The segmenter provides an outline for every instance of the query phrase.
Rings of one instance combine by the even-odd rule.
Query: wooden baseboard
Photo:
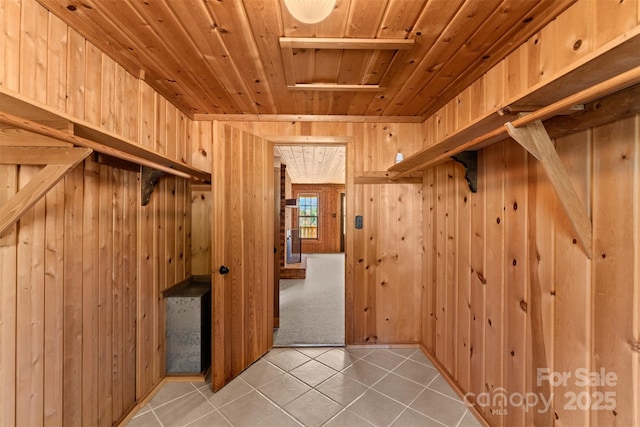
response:
[[[127,425],[139,411],[149,403],[161,389],[166,384],[170,382],[202,382],[202,383],[206,382],[206,378],[210,371],[210,367],[200,374],[174,375],[163,377],[155,387],[142,398],[137,403],[117,424],[118,427],[123,427]]]
[[[280,275],[280,279],[305,279],[306,277],[306,269],[296,268],[286,268],[281,270]]]
[[[157,385],[143,397],[137,403],[116,425],[119,427],[123,427],[127,425],[139,411],[141,409],[146,406],[167,382],[167,378],[162,378]]]
[[[210,370],[210,367],[199,374],[168,374],[165,378],[166,382],[185,382],[202,383],[206,382],[206,378]]]
[[[354,344],[349,344],[345,347],[352,349],[383,349],[406,348],[420,348],[419,344],[415,343],[416,344]]]
[[[444,367],[427,349],[422,343],[419,347],[420,349],[438,371],[445,380],[460,398],[464,400],[465,392],[450,375]],[[469,410],[482,425],[486,427],[490,427],[490,425],[487,421],[483,416],[481,412],[479,412],[475,406],[469,406]]]

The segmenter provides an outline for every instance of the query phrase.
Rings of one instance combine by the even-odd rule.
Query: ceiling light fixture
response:
[[[337,0],[284,0],[284,2],[291,15],[297,20],[304,23],[311,24],[317,23],[327,18],[335,6]]]

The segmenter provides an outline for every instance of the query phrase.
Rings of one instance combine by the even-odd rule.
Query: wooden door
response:
[[[212,320],[212,389],[218,390],[264,354],[273,346],[273,255],[274,241],[273,233],[274,213],[273,143],[230,126],[217,124],[214,134],[212,195],[213,201],[213,235]]]

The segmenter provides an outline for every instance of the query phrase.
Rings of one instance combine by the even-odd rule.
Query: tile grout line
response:
[[[212,413],[216,412],[231,425],[233,425],[232,424],[228,418],[223,414],[219,410],[211,401],[209,398],[202,393],[201,388],[196,388],[197,392],[200,394],[213,409],[214,410],[192,421],[188,424],[185,427],[198,421],[208,416]],[[195,387],[193,383],[191,384]]]
[[[442,377],[442,375],[438,374],[429,384],[427,387],[429,390],[448,398],[456,402],[461,403],[466,406],[462,399],[458,398],[454,398],[438,390],[429,387],[438,377]]]
[[[400,414],[388,425],[392,425],[409,407],[403,403],[377,390],[374,390],[373,387],[379,383],[385,378],[391,374],[395,369],[403,363],[408,360],[411,355],[407,357],[396,353],[390,352],[404,359],[404,361],[398,363],[395,367],[390,370],[363,358],[371,354],[370,352],[358,360],[365,361],[373,366],[377,367],[386,371],[386,374],[369,386],[359,381],[352,378],[351,379],[367,387],[367,390],[365,391],[356,398],[352,400],[349,404],[345,406],[343,410],[347,410],[351,406],[369,391],[372,391],[378,393],[387,398],[405,407],[400,412]],[[366,422],[370,424],[369,421],[361,417],[357,414],[350,411],[353,414]],[[423,387],[423,391],[427,388],[420,384],[419,385]],[[346,367],[342,370],[345,370],[349,367]],[[417,395],[412,401],[417,398]],[[417,394],[419,395],[422,391]]]
[[[156,414],[154,409],[152,407],[151,412],[157,421],[160,426],[161,427],[165,427],[164,425],[157,414]]]
[[[194,393],[194,392],[198,391],[197,387],[194,386],[193,383],[189,383],[194,389],[194,390],[181,395],[155,407],[151,405],[152,399],[148,404],[151,409],[151,410],[158,409],[166,405],[173,403],[179,399]],[[163,387],[163,388],[167,386],[167,384],[177,384],[179,383],[175,383],[167,382]]]
[[[326,421],[321,426],[325,426],[343,413],[348,411],[348,407],[344,407],[343,409]],[[357,414],[351,411],[349,411],[349,413],[366,423],[373,427],[377,427],[376,426],[368,421],[361,417]]]
[[[253,390],[255,391],[261,396],[267,400],[279,410],[283,412],[292,419],[296,422],[302,426],[304,426],[300,421],[287,411],[285,410],[283,406],[281,406],[275,402],[270,398],[263,393],[258,389]],[[291,402],[287,403],[288,404],[292,402],[296,400],[303,395],[309,392],[311,390],[308,390],[300,396],[299,396],[291,401]]]
[[[426,390],[448,398],[455,402],[464,403],[459,400],[431,387],[441,374],[432,366],[412,358],[419,352],[418,348],[408,355],[397,353],[389,349],[368,349],[360,355],[349,352],[346,347],[324,347],[324,351],[312,356],[296,348],[288,347],[292,350],[307,358],[305,361],[287,370],[266,358],[269,352],[261,358],[268,367],[276,369],[280,374],[265,383],[261,387],[279,379],[286,375],[310,388],[292,400],[287,405],[307,394],[312,390],[336,405],[341,409],[321,424],[327,424],[342,414],[346,412],[371,425],[371,423],[349,409],[367,393],[372,391],[401,406],[403,410],[390,422],[390,426],[410,410],[422,415],[436,423],[447,427],[443,423],[410,407]],[[254,391],[277,409],[269,417],[279,412],[299,424],[304,425],[285,409],[262,392],[259,388],[252,385],[242,378],[242,373],[236,378],[248,387],[249,391],[238,396],[218,407],[203,393],[204,386],[198,387],[195,383],[190,383],[193,390],[168,401],[156,407],[149,405],[149,410],[161,427],[165,427],[155,410],[160,409],[196,392],[207,401],[213,410],[190,422],[190,425],[216,412],[228,423],[233,426],[231,422],[220,410]],[[337,376],[339,374],[364,387],[364,391],[351,400],[345,405],[335,400],[318,389],[324,384]],[[392,373],[398,377],[422,388],[412,400],[406,404],[374,388]],[[331,370],[330,376],[313,386],[294,375],[290,372],[313,360]],[[346,374],[345,371],[360,361],[365,362],[371,366],[383,371],[383,376],[368,385]],[[436,371],[436,375],[425,385],[395,371],[407,361],[413,362],[427,369]],[[376,350],[380,350],[397,357],[398,363],[390,369],[365,358],[373,355]],[[338,369],[318,359],[334,350],[338,350],[343,353],[341,357],[348,358],[348,365]],[[454,426],[459,427],[469,412],[469,408],[465,408],[465,411]],[[343,366],[339,360],[337,366]],[[281,352],[286,354],[286,349]]]
[[[456,425],[456,427],[460,427],[460,426],[462,422],[470,411],[468,407],[465,413],[464,413]]]
[[[283,405],[282,407],[262,392],[259,388],[255,387],[247,382],[243,378],[243,381],[253,388],[253,391],[257,392],[260,396],[264,398],[270,403],[283,412],[301,426],[305,426],[301,422],[286,410]],[[310,391],[315,389],[300,379],[296,377],[288,371],[286,371],[273,363],[267,359],[266,360],[264,356],[260,359],[264,360],[272,366],[279,370],[283,373],[281,376],[288,375],[294,378],[307,386],[311,388],[303,393],[303,394],[297,397],[290,402],[286,403],[288,404],[296,400]],[[315,358],[310,358],[309,360],[291,369],[292,370],[307,363],[312,360],[315,360]],[[275,378],[260,386],[262,387],[280,378]],[[233,402],[231,401],[222,406],[224,406]],[[250,392],[243,395],[242,398],[250,393]],[[303,353],[299,352],[300,353],[307,357],[309,357]],[[233,425],[232,423],[229,424]]]
[[[362,396],[366,391],[361,394],[346,405],[344,405],[323,393],[322,391],[316,388],[320,386],[331,379],[340,374],[344,375],[343,371],[357,361],[361,360],[372,352],[370,352],[361,357],[356,356],[348,352],[345,347],[341,350],[343,351],[351,356],[355,357],[355,360],[347,366],[339,370],[317,359],[319,357],[334,349],[330,349],[316,356],[312,357],[296,349],[301,354],[311,359],[285,372],[285,375],[289,375],[309,387],[311,388],[287,404],[299,399],[313,390],[342,408],[339,411],[323,423],[322,426],[329,422],[347,409],[352,404]],[[313,387],[290,372],[303,365],[313,360],[336,372]],[[259,391],[264,397],[283,411],[289,416],[293,418],[296,422],[300,423],[300,421],[287,411],[284,407],[277,404]],[[345,375],[348,378],[366,387],[366,385]],[[359,415],[358,418],[362,419]]]
[[[452,426],[448,426],[437,420],[421,412],[407,406],[389,425],[390,426],[391,426],[405,413],[410,410],[415,412],[425,417],[434,422],[439,424],[443,427],[454,427]]]
[[[211,401],[210,403],[219,413],[226,419],[227,419],[225,415],[219,410],[246,396],[252,392],[252,391],[256,391],[254,387],[239,376],[235,378],[240,380],[248,386],[254,390],[252,390],[246,393],[244,393],[230,400],[219,407],[216,407]],[[231,425],[233,425],[229,420],[228,420]],[[215,397],[215,392],[214,395]]]
[[[425,390],[427,390],[428,385],[426,386],[403,376],[394,372],[396,368],[405,362],[401,362],[384,376],[370,387],[370,390],[376,392],[401,405],[404,406],[403,410],[397,416],[389,425],[390,426],[400,418],[406,411],[411,410],[415,410],[410,407]],[[381,391],[372,389],[373,387],[379,383],[391,373],[416,384],[422,387],[422,390],[413,398],[409,404],[405,404],[397,400]],[[448,427],[440,422],[419,411],[415,411],[438,423],[444,427]],[[431,384],[435,378],[428,383]]]
[[[215,412],[219,412],[209,399],[204,395],[198,386],[194,383],[188,383],[193,387],[195,392],[204,398],[207,404],[211,406],[212,410],[205,414],[195,420],[193,420],[187,424],[182,426],[185,427]],[[162,427],[164,427],[164,425],[157,414],[156,415],[155,409],[159,409],[164,407],[175,403],[179,400],[188,396],[189,396],[195,393],[193,391],[184,394],[161,405],[156,408],[151,407],[151,410],[158,421]],[[227,422],[228,420],[224,416],[220,413]]]
[[[391,425],[399,419],[406,411],[410,409],[416,411],[410,407],[424,391],[429,390],[449,398],[459,403],[459,400],[454,399],[449,396],[428,387],[441,375],[437,370],[430,366],[412,359],[411,358],[415,353],[415,352],[408,356],[404,356],[397,353],[390,352],[405,359],[397,364],[395,367],[390,370],[371,361],[363,359],[365,356],[359,359],[388,372],[378,380],[368,387],[368,391],[373,391],[380,394],[393,401],[405,407],[396,418],[388,425]],[[391,373],[422,387],[422,390],[413,398],[409,404],[405,404],[379,390],[375,390],[373,387],[379,383]],[[426,385],[420,383],[395,372],[396,369],[408,360],[419,364],[425,367],[434,369],[437,373],[433,379]],[[447,426],[441,422],[417,410],[416,412],[445,427]],[[346,409],[363,396],[366,392],[366,391],[344,408]],[[461,421],[464,416],[464,413],[463,415],[457,424]],[[361,384],[366,385],[357,381]]]

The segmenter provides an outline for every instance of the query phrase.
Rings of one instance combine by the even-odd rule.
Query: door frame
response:
[[[297,135],[293,136],[281,135],[264,135],[264,139],[272,142],[274,147],[279,146],[305,145],[328,146],[334,145],[345,146],[345,182],[346,212],[347,224],[349,219],[355,217],[356,208],[355,187],[355,149],[354,144],[355,140],[353,136],[309,135]],[[345,243],[344,247],[345,261],[345,275],[344,279],[345,289],[345,346],[353,343],[353,332],[354,322],[353,311],[354,273],[355,269],[354,260],[348,255],[354,253],[354,238],[351,227],[347,226],[345,233]]]
[[[347,217],[346,210],[346,187],[344,192],[340,192],[340,226],[339,237],[340,243],[339,247],[341,252],[345,252],[346,234],[346,221]]]

